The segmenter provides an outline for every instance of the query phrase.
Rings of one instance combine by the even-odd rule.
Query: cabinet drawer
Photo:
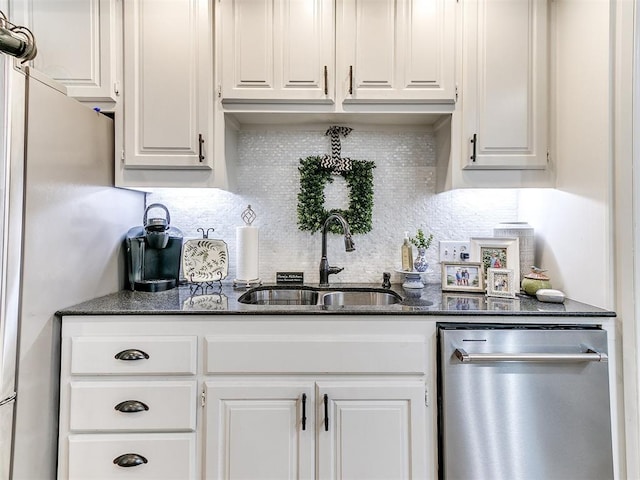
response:
[[[139,375],[159,374],[163,375],[172,374],[196,374],[197,336],[123,336],[121,337],[71,337],[71,373],[75,375],[90,374],[110,374]]]
[[[426,373],[426,339],[424,335],[403,335],[223,335],[206,337],[206,374],[224,373],[321,373],[422,374]]]
[[[130,382],[70,382],[70,431],[194,431],[196,423],[197,390],[195,381],[182,381]]]
[[[68,478],[80,480],[99,479],[103,480],[112,479],[171,479],[182,480],[195,478],[196,450],[195,434],[123,434],[119,435],[69,435],[69,467]],[[123,455],[129,455],[130,463],[140,463],[129,467],[119,465],[114,462]],[[124,464],[127,459],[121,459],[120,463]]]

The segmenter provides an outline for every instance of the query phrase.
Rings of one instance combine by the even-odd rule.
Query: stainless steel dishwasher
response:
[[[536,326],[469,325],[440,325],[438,330],[439,368],[439,478],[449,480],[552,480],[603,480],[613,478],[613,468],[606,332],[598,327]]]

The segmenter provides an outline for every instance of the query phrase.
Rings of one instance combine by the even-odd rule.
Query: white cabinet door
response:
[[[32,30],[35,36],[38,52],[33,62],[33,67],[66,86],[69,95],[83,101],[94,101],[103,102],[116,101],[117,93],[116,63],[117,59],[116,36],[116,2],[109,0],[11,0],[11,21],[26,26]]]
[[[462,143],[463,167],[500,169],[519,168],[545,168],[547,160],[547,0],[465,0],[463,7],[463,77],[462,91],[463,133]]]
[[[238,380],[233,382],[221,382],[209,381],[205,383],[206,400],[205,415],[205,474],[207,479],[271,479],[275,480],[292,479],[314,479],[314,435],[313,384],[309,382],[250,382]]]
[[[124,0],[124,162],[126,168],[179,168],[210,169],[213,164],[213,148],[210,129],[213,105],[212,96],[212,50],[210,2],[206,0]]]
[[[334,95],[333,78],[334,25],[333,2],[329,0],[220,0],[221,20],[218,24],[218,36],[222,44],[222,96],[224,103],[242,100],[254,100],[331,101]]]
[[[453,104],[455,97],[454,77],[455,57],[455,0],[340,0],[337,26],[337,73],[340,97],[348,100],[375,100],[420,102],[439,101],[449,101]]]
[[[381,479],[418,479],[427,477],[426,450],[435,446],[427,444],[426,427],[425,384],[420,381],[395,382],[391,381],[369,382],[356,380],[348,382],[317,382],[318,419],[318,465],[319,479],[353,479],[370,480]],[[435,471],[432,465],[429,471]]]

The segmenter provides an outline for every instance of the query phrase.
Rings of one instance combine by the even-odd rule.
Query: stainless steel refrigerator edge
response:
[[[439,327],[440,441],[440,477],[445,479],[504,480],[605,480],[614,478],[607,352],[607,332],[596,327],[555,327],[455,326]]]
[[[54,314],[58,309],[123,288],[125,270],[122,251],[122,239],[129,226],[138,222],[144,210],[144,197],[141,193],[113,188],[113,121],[64,94],[64,87],[60,87],[11,59],[0,56],[3,123],[1,145],[2,159],[2,267],[0,316],[0,329],[2,344],[0,371],[2,399],[17,391],[17,398],[0,407],[2,434],[0,438],[0,479],[55,479],[57,427],[59,323]],[[9,478],[9,453],[13,450],[12,473]],[[16,335],[19,336],[16,366]]]

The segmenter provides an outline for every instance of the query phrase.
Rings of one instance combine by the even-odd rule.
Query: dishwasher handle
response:
[[[456,348],[454,352],[455,357],[462,363],[485,363],[508,362],[532,362],[547,363],[570,362],[600,362],[607,361],[608,357],[606,353],[598,352],[589,348],[584,353],[469,353],[461,348]]]

